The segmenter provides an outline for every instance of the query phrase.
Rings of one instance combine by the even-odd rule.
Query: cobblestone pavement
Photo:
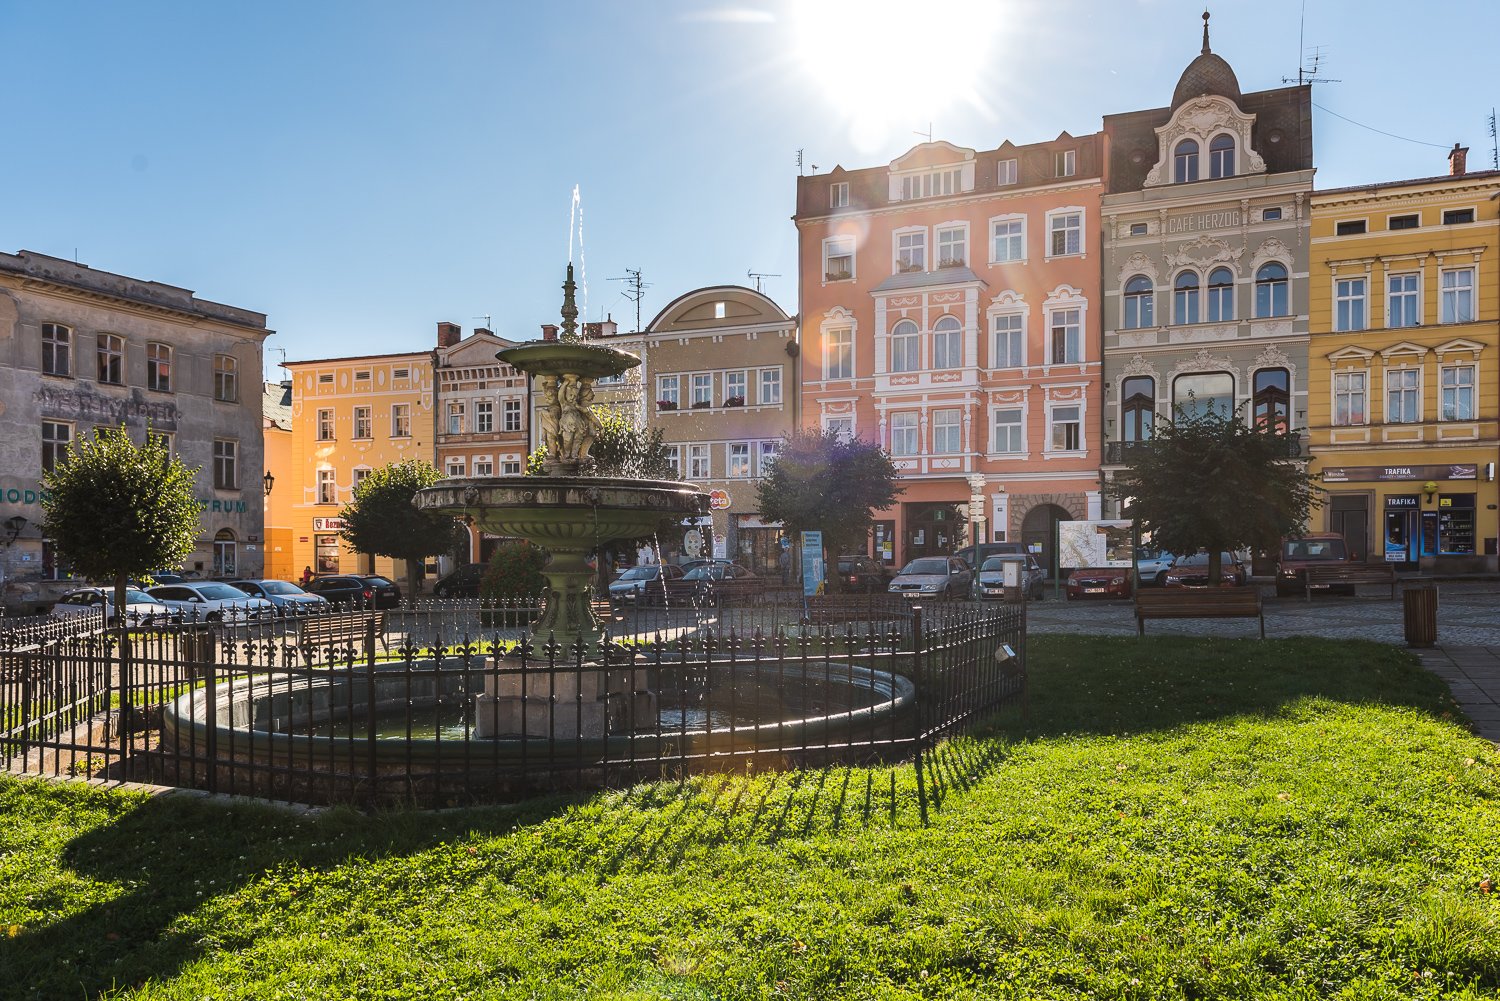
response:
[[[1500,646],[1468,647],[1447,646],[1418,652],[1424,666],[1445,680],[1466,714],[1474,721],[1480,736],[1491,741],[1500,742]]]
[[[1309,602],[1302,598],[1277,598],[1269,586],[1263,586],[1266,638],[1297,636],[1358,639],[1404,644],[1403,607],[1399,588],[1394,602],[1385,588],[1361,588],[1358,597],[1319,595]],[[1439,582],[1438,643],[1445,647],[1484,647],[1500,649],[1500,582]],[[1134,635],[1136,631],[1132,602],[1115,600],[1068,600],[1056,598],[1049,589],[1045,600],[1028,604],[1028,631],[1039,633]],[[1205,635],[1254,638],[1259,634],[1258,623],[1252,619],[1189,619],[1185,620],[1149,620],[1146,625],[1147,635]]]

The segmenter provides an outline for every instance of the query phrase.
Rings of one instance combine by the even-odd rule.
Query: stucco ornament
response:
[[[1138,274],[1146,275],[1156,285],[1159,280],[1159,274],[1154,261],[1146,254],[1138,251],[1131,254],[1124,263],[1119,273],[1118,284],[1122,286],[1130,278]]]
[[[1183,103],[1165,125],[1155,130],[1158,138],[1158,160],[1146,177],[1143,186],[1148,188],[1173,183],[1173,149],[1182,138],[1193,138],[1200,144],[1200,165],[1206,167],[1209,143],[1215,135],[1230,134],[1235,140],[1235,175],[1262,174],[1266,172],[1265,160],[1252,148],[1250,141],[1251,132],[1256,116],[1244,113],[1227,97],[1206,95]],[[1200,171],[1200,176],[1207,176],[1206,171]]]
[[[1263,264],[1270,261],[1278,261],[1282,263],[1289,263],[1292,259],[1292,254],[1290,249],[1280,238],[1272,237],[1266,240],[1256,249],[1250,265],[1252,275]]]
[[[1189,266],[1203,268],[1219,264],[1227,264],[1234,266],[1243,253],[1243,248],[1236,250],[1226,241],[1200,234],[1195,240],[1182,245],[1175,251],[1167,255],[1166,262],[1169,268],[1176,269]]]
[[[1155,377],[1157,372],[1154,366],[1138,353],[1133,355],[1121,371],[1122,376],[1138,376],[1142,375]]]

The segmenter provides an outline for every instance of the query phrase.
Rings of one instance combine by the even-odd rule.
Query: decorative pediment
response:
[[[1271,237],[1263,242],[1256,250],[1251,260],[1250,271],[1252,275],[1266,262],[1274,260],[1290,266],[1292,259],[1292,251],[1283,241],[1275,237]]]
[[[1294,373],[1296,367],[1291,358],[1277,347],[1268,346],[1255,357],[1251,364],[1252,371],[1263,368],[1282,368]]]
[[[1403,341],[1380,350],[1380,354],[1388,360],[1396,356],[1411,355],[1420,358],[1425,356],[1429,349],[1427,346],[1408,341]]]
[[[1266,165],[1262,157],[1251,147],[1250,137],[1256,115],[1243,113],[1228,97],[1205,95],[1182,103],[1165,125],[1155,130],[1158,138],[1158,159],[1142,185],[1148,188],[1174,183],[1172,151],[1182,138],[1192,138],[1199,143],[1201,168],[1207,168],[1209,144],[1216,135],[1228,134],[1235,139],[1235,175],[1265,174]],[[1199,177],[1206,177],[1207,171],[1202,169]]]
[[[1192,355],[1181,358],[1174,366],[1171,373],[1173,377],[1186,373],[1228,371],[1235,377],[1235,382],[1239,383],[1239,370],[1228,357],[1215,355],[1205,348]]]
[[[1143,274],[1150,278],[1154,286],[1159,282],[1159,275],[1154,260],[1144,253],[1138,251],[1131,254],[1125,261],[1119,273],[1118,285],[1123,286],[1129,278],[1137,274]]]
[[[1068,402],[1084,399],[1084,388],[1076,386],[1068,386],[1064,387],[1046,387],[1046,398],[1048,402]]]
[[[842,305],[834,307],[826,312],[822,325],[825,329],[830,327],[850,325],[854,325],[856,321],[855,314]]]
[[[853,401],[841,400],[842,401],[825,402],[821,404],[821,411],[824,416],[840,416],[854,413],[855,406]]]
[[[1243,253],[1243,248],[1236,250],[1226,241],[1205,235],[1200,235],[1194,240],[1178,247],[1176,251],[1168,254],[1166,260],[1168,267],[1174,270],[1184,267],[1206,268],[1218,264],[1227,264],[1234,266]]]
[[[1362,362],[1367,363],[1375,355],[1372,350],[1353,345],[1348,345],[1327,355],[1328,360],[1335,363],[1340,362]]]
[[[1044,301],[1044,308],[1062,304],[1076,303],[1085,301],[1083,290],[1064,283],[1054,288]]]
[[[1024,295],[1012,289],[1005,289],[996,294],[989,308],[993,310],[998,309],[1013,309],[1025,306]]]
[[[906,153],[891,162],[888,168],[893,172],[945,166],[954,166],[974,160],[976,154],[975,149],[960,147],[945,141],[940,140],[916,145]]]
[[[1156,377],[1158,373],[1155,367],[1141,354],[1137,353],[1127,362],[1120,372],[1122,377],[1141,376],[1147,376]]]
[[[1437,346],[1434,350],[1440,359],[1449,354],[1471,354],[1477,357],[1483,349],[1484,345],[1473,340],[1458,338]]]

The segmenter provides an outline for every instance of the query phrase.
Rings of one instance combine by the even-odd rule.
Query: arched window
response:
[[[901,320],[893,327],[891,335],[891,371],[896,372],[917,371],[920,367],[920,340],[918,328],[915,323],[909,320]]]
[[[1200,279],[1197,273],[1189,270],[1181,272],[1174,281],[1174,324],[1195,324],[1199,322]]]
[[[237,577],[236,540],[234,533],[228,529],[222,529],[217,532],[213,544],[213,573],[215,577]]]
[[[1252,401],[1254,421],[1257,427],[1271,427],[1278,431],[1286,431],[1290,425],[1289,372],[1283,368],[1269,368],[1256,371],[1254,375],[1254,385]]]
[[[1235,315],[1234,304],[1234,277],[1230,269],[1221,267],[1213,270],[1209,276],[1207,294],[1207,320],[1212,323],[1233,320]]]
[[[962,368],[961,324],[954,316],[943,316],[934,324],[933,343],[933,361],[932,366],[934,370],[949,370]]]
[[[1234,413],[1234,393],[1233,378],[1228,372],[1190,374],[1178,376],[1173,383],[1173,397],[1174,411],[1182,416],[1190,418],[1204,415],[1211,412],[1227,419]]]
[[[1151,439],[1155,413],[1154,380],[1149,377],[1129,377],[1122,382],[1122,440],[1126,442],[1139,442]]]
[[[1154,326],[1154,288],[1150,279],[1143,275],[1133,276],[1126,284],[1124,291],[1124,307],[1123,328],[1136,329]]]
[[[1177,183],[1196,181],[1199,177],[1198,165],[1199,153],[1199,144],[1193,139],[1185,139],[1176,146],[1174,154],[1174,178]]]
[[[1209,178],[1221,178],[1234,176],[1236,172],[1235,165],[1235,141],[1232,136],[1225,134],[1217,135],[1209,144],[1210,170]]]
[[[1272,317],[1288,315],[1288,274],[1285,266],[1277,262],[1269,262],[1261,267],[1256,274],[1255,317]]]

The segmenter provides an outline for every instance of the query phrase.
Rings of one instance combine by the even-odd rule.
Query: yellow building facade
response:
[[[353,490],[368,472],[405,459],[434,460],[433,371],[431,351],[294,362],[285,364],[291,383],[291,454],[286,483],[293,577],[300,577],[308,567],[315,573],[380,573],[400,582],[406,570],[404,563],[356,552],[340,536],[342,507],[352,499]],[[282,473],[276,472],[275,494],[282,492]]]
[[[1313,193],[1310,280],[1309,434],[1315,469],[1328,492],[1312,527],[1340,532],[1360,559],[1425,572],[1496,572],[1499,529],[1495,472],[1500,442],[1500,200],[1500,171],[1465,173],[1463,149],[1453,150],[1450,175]]]

